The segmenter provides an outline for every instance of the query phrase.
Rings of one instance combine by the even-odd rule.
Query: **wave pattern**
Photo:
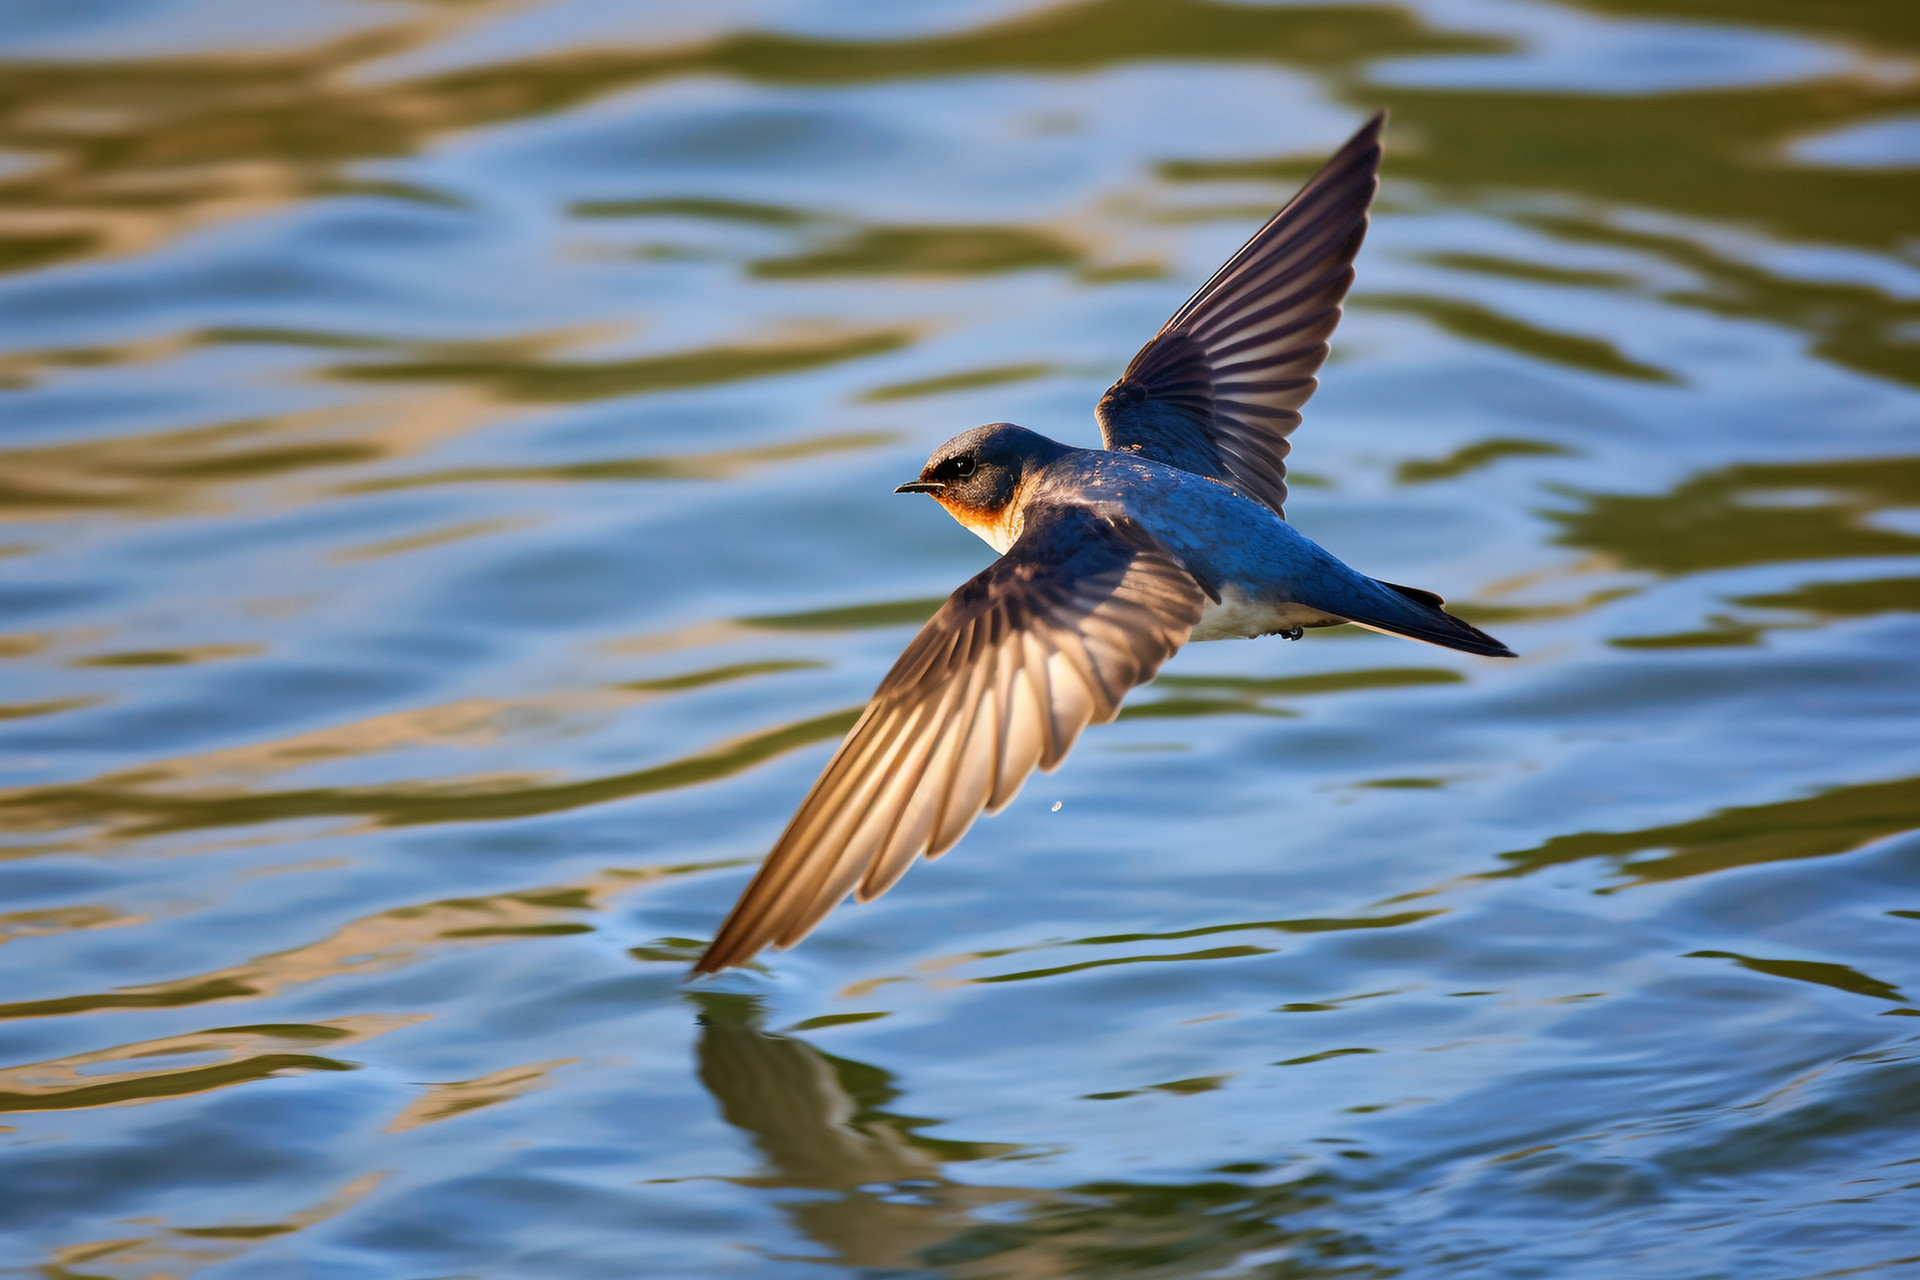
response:
[[[0,1239],[16,1268],[129,1280],[198,1274],[1137,1277],[1891,1275],[1920,1255],[1912,1159],[1920,980],[1920,499],[1919,20],[1914,5],[1656,0],[1386,5],[1129,0],[921,7],[601,5],[582,0],[154,4],[24,8],[0,50],[0,1133]],[[683,974],[899,646],[987,553],[928,506],[889,493],[949,434],[1001,418],[1092,444],[1092,402],[1172,309],[1364,116],[1391,109],[1383,195],[1325,383],[1295,441],[1291,519],[1370,573],[1435,587],[1526,655],[1498,668],[1338,627],[1301,643],[1192,646],[1052,777],[881,902],[835,915],[804,948],[692,988]]]

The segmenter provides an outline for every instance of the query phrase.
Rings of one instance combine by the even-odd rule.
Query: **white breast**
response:
[[[1297,627],[1324,625],[1343,620],[1318,610],[1296,603],[1259,600],[1232,586],[1222,588],[1220,603],[1208,604],[1190,637],[1193,641],[1247,638],[1292,630]]]

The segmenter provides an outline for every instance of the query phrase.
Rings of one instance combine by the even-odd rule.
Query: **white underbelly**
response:
[[[1189,638],[1194,641],[1246,638],[1289,631],[1295,628],[1328,625],[1344,620],[1298,603],[1258,600],[1231,586],[1223,588],[1219,603],[1209,603]]]

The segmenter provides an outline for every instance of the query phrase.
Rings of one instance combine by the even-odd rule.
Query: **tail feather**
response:
[[[1354,594],[1339,611],[1347,620],[1363,627],[1418,640],[1461,651],[1491,657],[1517,657],[1504,643],[1444,610],[1441,596],[1424,590],[1368,579],[1369,586],[1383,589]]]
[[[1436,593],[1423,589],[1377,580],[1379,584],[1417,603],[1437,608],[1445,604],[1444,599]]]

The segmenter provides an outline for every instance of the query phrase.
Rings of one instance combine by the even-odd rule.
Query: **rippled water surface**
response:
[[[1908,0],[1422,0],[1404,5],[1161,0],[429,2],[123,0],[11,4],[0,24],[0,931],[0,1266],[47,1277],[1735,1277],[1920,1274],[1920,252],[1920,9]],[[955,853],[752,969],[689,987],[683,976],[860,704],[920,620],[992,553],[928,502],[891,493],[947,435],[998,418],[1091,444],[1093,399],[1172,309],[1367,113],[1390,107],[1386,179],[1353,301],[1295,449],[1294,522],[1368,573],[1437,590],[1525,655],[1500,664],[1341,627],[1303,641],[1196,645]]]

